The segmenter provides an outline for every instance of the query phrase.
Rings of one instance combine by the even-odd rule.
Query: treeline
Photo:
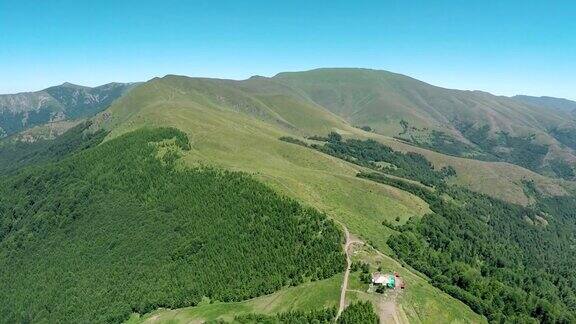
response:
[[[406,225],[395,227],[400,233],[389,238],[388,243],[398,257],[429,277],[433,284],[469,305],[475,311],[486,316],[492,322],[516,322],[573,323],[576,319],[576,258],[572,248],[576,242],[576,198],[567,196],[550,198],[538,197],[538,204],[532,209],[505,202],[455,186],[440,186],[434,191],[423,189],[419,186],[400,180],[392,179],[378,173],[364,174],[358,176],[398,187],[419,196],[427,202],[433,212],[419,220],[411,220]]]
[[[483,153],[472,145],[462,142],[451,135],[441,131],[435,130],[430,130],[427,128],[418,128],[409,124],[406,120],[401,120],[399,124],[402,128],[402,130],[395,138],[402,141],[408,142],[414,145],[439,152],[449,155],[463,157],[471,157],[484,160],[490,158],[489,154]]]
[[[311,139],[318,140],[326,142],[322,145],[316,144],[309,145],[313,148],[325,153],[359,165],[367,167],[400,177],[418,181],[425,185],[432,186],[436,186],[442,184],[446,178],[455,175],[455,170],[451,167],[444,167],[439,170],[435,170],[433,165],[421,154],[410,152],[404,153],[396,151],[385,145],[373,140],[342,139],[341,135],[333,132],[326,137],[320,137],[316,136]],[[308,146],[300,140],[287,137],[283,137],[281,140],[301,145]]]
[[[366,301],[359,301],[348,306],[342,313],[338,320],[338,324],[379,324],[379,318],[375,312],[371,303]]]
[[[325,142],[322,146],[314,143],[311,147],[352,162],[372,168],[377,172],[361,172],[358,176],[396,187],[419,196],[428,203],[433,213],[420,219],[413,219],[403,226],[397,225],[392,226],[399,233],[389,237],[388,244],[399,257],[414,268],[430,277],[433,284],[471,306],[474,311],[484,315],[492,322],[521,322],[568,323],[576,322],[576,255],[573,250],[576,245],[576,198],[572,196],[556,197],[542,197],[530,183],[525,183],[526,189],[537,202],[534,206],[525,207],[509,203],[456,186],[448,185],[443,179],[454,172],[436,171],[423,156],[400,153],[373,141],[344,140],[337,134],[333,133],[325,138],[313,138]],[[424,184],[433,185],[433,189],[405,179],[420,181]],[[396,175],[406,179],[392,177],[383,173]],[[383,166],[377,162],[390,163]]]
[[[561,178],[570,180],[576,178],[576,173],[573,166],[560,158],[544,161],[549,151],[549,147],[544,144],[540,144],[535,141],[535,135],[525,136],[513,136],[506,132],[491,133],[490,125],[477,126],[472,123],[455,121],[454,125],[460,132],[472,145],[463,142],[446,133],[435,130],[419,129],[409,125],[403,119],[400,123],[403,129],[397,138],[418,146],[450,155],[471,158],[488,161],[500,161],[512,163],[542,174],[555,176]],[[576,132],[572,129],[562,129],[554,128],[549,130],[549,134],[563,144],[571,148],[576,147]]]
[[[221,301],[237,301],[271,293],[285,286],[330,277],[344,270],[345,258],[341,248],[343,238],[336,225],[322,214],[281,196],[244,174],[207,169],[186,169],[176,166],[178,154],[189,147],[187,136],[174,128],[139,130],[90,148],[65,150],[73,153],[42,164],[11,171],[10,175],[0,176],[0,317],[5,322],[121,322],[133,312],[146,313],[160,307],[178,308],[197,304],[204,296]],[[75,135],[86,136],[78,130]]]
[[[358,301],[347,306],[336,321],[337,310],[334,308],[330,308],[308,311],[291,311],[271,315],[255,314],[236,315],[232,323],[240,324],[307,324],[311,323],[320,324],[336,323],[341,324],[375,324],[379,323],[379,319],[373,308],[372,303],[365,301]],[[224,324],[229,322],[221,320],[207,322],[213,324]]]
[[[53,140],[41,140],[31,143],[17,141],[13,141],[6,139],[0,143],[0,174],[10,172],[34,164],[39,164],[56,161],[61,158],[91,147],[95,146],[101,142],[107,134],[105,130],[89,131],[91,124],[90,122],[85,122],[74,127]]]
[[[456,127],[464,137],[488,154],[494,159],[511,163],[521,166],[534,171],[538,171],[542,167],[544,158],[549,150],[548,146],[536,143],[534,135],[521,137],[516,137],[504,132],[499,132],[495,134],[490,134],[490,125],[484,125],[479,127],[471,123],[463,122],[455,122]]]
[[[321,324],[325,324],[334,323],[336,315],[336,308],[327,308],[325,309],[315,310],[304,312],[306,311],[290,311],[272,315],[252,314],[241,315],[235,316],[233,323],[242,324],[306,324],[310,323]],[[214,323],[228,323],[224,321],[217,321]]]

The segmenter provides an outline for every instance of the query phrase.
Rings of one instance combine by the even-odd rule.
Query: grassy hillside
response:
[[[127,323],[161,323],[165,322],[180,323],[187,323],[194,321],[232,320],[235,316],[252,313],[263,314],[272,314],[296,310],[301,311],[307,311],[337,307],[342,275],[338,275],[331,278],[319,281],[305,283],[295,287],[284,288],[272,294],[245,301],[224,303],[220,302],[212,303],[206,301],[195,307],[190,307],[171,310],[167,309],[161,309],[142,316],[135,314]]]
[[[265,157],[275,155],[268,150],[273,147],[275,152],[289,150],[292,155],[284,155],[283,159],[291,159],[290,163],[299,164],[304,170],[309,169],[309,165],[297,158],[302,150],[289,148],[286,144],[276,142],[277,138],[287,134],[301,136],[324,135],[331,131],[336,131],[346,136],[361,138],[373,138],[397,150],[421,153],[439,167],[450,165],[457,170],[456,182],[470,188],[502,199],[525,204],[531,200],[524,192],[523,180],[533,180],[544,194],[562,194],[566,192],[562,183],[509,163],[481,161],[451,156],[425,149],[372,132],[366,132],[354,127],[324,108],[307,99],[304,92],[293,88],[274,79],[256,77],[245,81],[198,79],[174,76],[170,76],[160,79],[155,79],[145,84],[136,93],[125,96],[104,115],[99,118],[109,129],[122,122],[122,127],[114,132],[118,132],[145,124],[154,125],[156,120],[178,126],[189,131],[195,129],[206,136],[194,135],[198,150],[210,150],[205,158],[212,162],[225,163],[229,166],[256,173],[264,167],[275,171],[263,173],[264,176],[277,178],[275,172],[285,172],[288,167],[280,159],[270,160],[255,158],[261,155]],[[233,158],[237,154],[246,155],[249,161]],[[339,176],[343,174],[352,174],[349,168],[344,172],[333,172]],[[310,194],[301,197],[310,200]],[[240,134],[234,139],[234,133]]]
[[[556,110],[571,113],[576,113],[576,102],[567,99],[550,97],[542,96],[543,97],[538,97],[522,95],[518,95],[511,98],[517,101],[540,108]]]
[[[472,156],[479,159],[510,162],[543,174],[572,179],[576,179],[573,162],[575,158],[573,149],[565,149],[559,154],[562,143],[552,131],[557,128],[576,130],[576,120],[573,115],[561,110],[545,110],[515,99],[501,97],[478,91],[464,91],[439,88],[403,75],[382,71],[362,69],[319,69],[305,72],[279,73],[272,81],[288,85],[308,100],[325,108],[356,126],[368,126],[383,135],[400,137],[417,145],[456,156]]]
[[[404,221],[411,217],[424,214],[428,210],[421,200],[390,187],[377,185],[355,177],[358,167],[331,157],[304,149],[298,146],[278,140],[284,133],[278,124],[260,121],[248,115],[232,111],[226,106],[205,106],[195,94],[173,100],[162,100],[171,93],[186,92],[173,83],[173,78],[153,81],[125,97],[108,111],[110,117],[106,125],[112,129],[111,137],[144,125],[171,125],[186,132],[190,136],[192,149],[182,158],[191,165],[217,165],[224,168],[248,172],[263,180],[279,191],[324,211],[335,213],[337,220],[346,220],[352,231],[370,233],[370,238],[384,244],[388,231],[382,232],[379,225],[385,219],[394,220],[398,215]],[[363,221],[356,218],[358,214],[363,215]]]
[[[313,209],[305,208],[294,201],[280,196],[260,183],[243,174],[206,168],[194,169],[183,168],[178,161],[179,153],[190,148],[187,136],[174,128],[142,129],[91,148],[75,152],[63,158],[25,168],[15,174],[0,179],[0,304],[0,317],[7,322],[117,322],[127,318],[133,312],[145,313],[160,307],[183,307],[197,304],[205,297],[218,301],[239,301],[274,292],[283,287],[308,281],[329,278],[343,270],[344,258],[341,249],[342,237],[335,224]]]
[[[179,77],[168,77],[153,80],[135,90],[115,104],[99,120],[102,126],[112,130],[110,139],[143,126],[171,125],[185,131],[190,138],[191,150],[183,155],[183,161],[191,166],[216,165],[223,168],[248,172],[280,192],[325,212],[331,217],[345,224],[354,233],[387,252],[386,240],[395,231],[381,224],[385,221],[404,223],[411,218],[418,217],[430,211],[421,199],[398,189],[355,177],[357,173],[364,168],[300,146],[278,140],[282,136],[289,134],[301,134],[301,130],[293,130],[273,120],[257,118],[252,114],[253,110],[240,112],[224,103],[213,101],[215,97],[199,91],[198,80]],[[423,312],[436,312],[439,319],[444,317],[440,311],[445,303],[457,310],[465,317],[476,318],[472,311],[461,303],[446,295],[438,302],[435,295],[429,293],[430,285],[422,280],[422,285],[426,286],[421,292],[422,299],[427,301],[421,305]],[[296,118],[290,120],[286,111],[293,106],[276,107],[278,114],[285,120],[297,125]],[[340,123],[334,128],[354,134],[355,128]],[[211,88],[220,83],[226,88],[234,82],[211,80]],[[245,97],[261,96],[252,92],[236,94]],[[254,99],[232,98],[225,101],[239,102]],[[325,116],[334,116],[328,113],[321,113]],[[266,102],[258,97],[260,103]]]
[[[433,86],[400,74],[383,71],[363,69],[319,69],[305,72],[279,73],[274,79],[300,90],[311,100],[345,118],[354,125],[368,125],[386,134],[397,135],[390,131],[400,128],[399,120],[413,121],[414,126],[435,128],[442,130],[457,132],[454,122],[458,120],[490,125],[492,131],[506,131],[517,134],[528,128],[544,130],[550,125],[562,122],[562,116],[547,114],[532,107],[525,106],[507,98],[494,96],[484,92],[452,90]]]

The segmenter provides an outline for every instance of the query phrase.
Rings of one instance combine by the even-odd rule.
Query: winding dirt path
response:
[[[346,270],[344,274],[341,290],[339,306],[336,317],[336,321],[338,320],[346,306],[346,293],[348,290],[348,283],[352,260],[353,244],[359,244],[364,245],[364,242],[351,234],[346,226],[342,223],[338,222],[342,227],[346,238],[344,249],[346,256]],[[398,324],[409,323],[401,314],[401,312],[397,303],[397,296],[400,291],[392,290],[387,298],[380,298],[376,306],[381,323],[391,323]],[[388,259],[389,257],[377,250],[373,250],[380,256]]]
[[[345,305],[345,297],[348,284],[348,280],[351,266],[351,259],[349,251],[350,241],[350,235],[347,227],[342,224],[345,235],[346,240],[344,248],[346,256],[346,261],[347,263],[342,284],[341,289],[340,301],[338,311],[336,317],[337,321],[344,309]]]
[[[353,244],[358,243],[363,244],[363,242],[356,238],[351,236],[348,229],[344,224],[340,223],[344,231],[346,240],[344,248],[346,256],[346,261],[347,263],[341,288],[340,301],[338,311],[336,317],[337,321],[346,306],[346,291],[347,291],[349,275],[351,267],[351,253],[350,248]]]

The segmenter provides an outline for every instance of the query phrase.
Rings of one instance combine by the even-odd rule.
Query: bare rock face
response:
[[[54,122],[77,119],[92,116],[108,107],[112,102],[137,85],[137,83],[111,83],[93,88],[75,85],[70,83],[66,83],[39,91],[14,94],[0,95],[0,138],[5,137],[37,125]]]

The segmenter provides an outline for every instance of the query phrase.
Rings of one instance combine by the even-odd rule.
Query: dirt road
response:
[[[346,305],[346,293],[348,285],[348,282],[351,265],[351,253],[350,248],[352,244],[358,243],[363,244],[363,242],[351,236],[346,226],[342,224],[341,225],[343,228],[345,235],[346,240],[344,248],[346,256],[346,261],[347,263],[342,285],[341,290],[340,301],[336,319],[337,320],[340,316],[344,309]]]

